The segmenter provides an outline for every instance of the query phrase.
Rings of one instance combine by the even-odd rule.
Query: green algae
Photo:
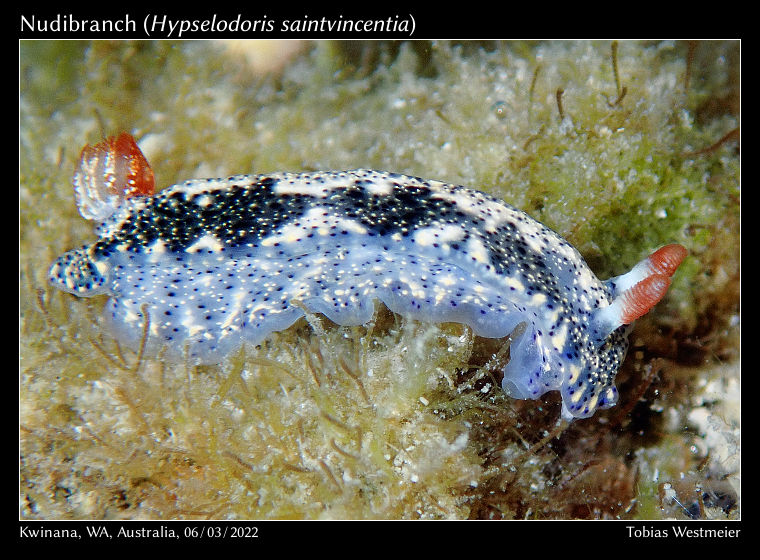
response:
[[[21,46],[20,211],[21,516],[32,518],[175,518],[179,517],[280,518],[654,517],[668,514],[648,485],[636,509],[635,472],[624,457],[644,448],[629,429],[634,421],[600,422],[628,406],[624,394],[618,407],[574,425],[549,447],[524,454],[556,420],[557,400],[514,402],[501,395],[488,362],[494,348],[474,339],[459,325],[423,325],[378,312],[375,324],[351,330],[312,318],[216,366],[200,368],[150,357],[143,361],[101,332],[97,317],[103,299],[81,300],[46,287],[46,268],[59,253],[92,239],[91,225],[78,216],[71,194],[70,177],[81,146],[126,129],[136,136],[155,171],[159,188],[188,178],[249,172],[370,167],[474,186],[499,196],[555,229],[576,246],[601,278],[620,274],[660,245],[677,241],[691,250],[664,302],[637,327],[622,381],[634,388],[654,357],[678,364],[695,340],[711,340],[710,357],[690,358],[690,363],[737,357],[738,269],[739,158],[734,143],[714,144],[739,124],[734,105],[737,43],[619,43],[617,85],[609,42],[488,43],[315,43],[271,75],[254,75],[241,57],[212,42],[22,42]],[[687,424],[693,390],[662,368],[674,417],[668,422],[675,434]],[[694,470],[702,458],[686,454],[687,460],[662,466],[660,480]],[[647,401],[633,409],[633,417],[659,414],[656,388],[645,389]],[[668,437],[658,453],[687,450],[698,435]],[[604,472],[576,467],[601,456]]]

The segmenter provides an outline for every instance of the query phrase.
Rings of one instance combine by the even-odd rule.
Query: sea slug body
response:
[[[600,282],[575,248],[553,231],[508,204],[479,191],[421,178],[370,170],[245,175],[187,181],[154,194],[153,174],[132,137],[125,134],[84,150],[74,179],[76,199],[82,216],[97,221],[98,241],[62,255],[51,267],[48,278],[54,286],[79,296],[110,295],[105,318],[118,338],[139,344],[145,319],[141,310],[147,306],[149,320],[148,346],[187,356],[199,363],[215,363],[245,342],[257,344],[274,331],[286,329],[304,314],[304,307],[342,325],[360,325],[372,319],[375,298],[396,313],[430,322],[459,322],[469,325],[478,336],[498,338],[512,334],[509,363],[504,368],[503,389],[514,398],[536,398],[553,389],[561,392],[564,419],[584,418],[617,402],[614,378],[627,350],[627,326],[654,306],[667,291],[671,276],[687,253],[681,245],[664,246],[622,276]]]

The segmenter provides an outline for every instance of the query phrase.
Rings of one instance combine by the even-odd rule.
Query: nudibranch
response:
[[[576,249],[556,233],[514,207],[482,192],[433,180],[365,169],[300,173],[273,173],[190,180],[154,194],[153,174],[133,138],[125,134],[85,148],[73,180],[76,200],[82,217],[98,222],[97,241],[61,255],[49,270],[52,285],[78,296],[109,295],[105,319],[118,338],[137,345],[143,336],[145,308],[149,319],[147,347],[190,357],[196,363],[216,363],[244,343],[257,344],[274,331],[286,329],[308,310],[323,314],[339,325],[361,325],[372,319],[376,299],[396,313],[427,322],[458,322],[468,325],[476,335],[493,338],[511,337],[509,363],[504,367],[503,388],[512,398],[534,399],[553,389],[561,391],[563,419],[586,418],[618,401],[614,380],[627,349],[627,326],[650,310],[664,295],[687,250],[676,244],[663,246],[624,275],[600,282]]]

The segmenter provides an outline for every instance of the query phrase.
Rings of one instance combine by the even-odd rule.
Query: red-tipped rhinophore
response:
[[[673,275],[676,270],[688,253],[686,248],[679,244],[670,244],[659,249],[650,255],[649,259],[652,272],[656,274],[661,274],[669,277]]]
[[[670,280],[668,276],[661,274],[653,274],[626,291],[620,296],[622,304],[620,315],[620,320],[622,324],[629,324],[645,314],[664,297],[670,285]]]
[[[670,278],[687,255],[687,250],[679,244],[670,244],[659,249],[633,267],[630,272],[609,280],[609,284],[612,288],[612,300],[609,305],[596,311],[592,320],[596,333],[595,338],[598,344],[602,344],[609,334],[622,325],[630,324],[651,310],[665,295],[670,285]]]

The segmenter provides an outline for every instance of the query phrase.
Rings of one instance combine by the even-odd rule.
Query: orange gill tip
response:
[[[124,164],[126,173],[124,191],[127,198],[134,196],[152,196],[155,191],[155,183],[153,171],[144,155],[130,133],[122,132],[115,140],[111,137],[113,155],[120,158]]]
[[[124,132],[117,137],[110,137],[94,145],[87,145],[82,149],[78,166],[72,179],[77,204],[81,215],[86,219],[102,221],[109,217],[124,200],[136,196],[149,196],[154,194],[155,184],[153,171],[131,134]]]

